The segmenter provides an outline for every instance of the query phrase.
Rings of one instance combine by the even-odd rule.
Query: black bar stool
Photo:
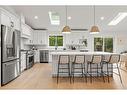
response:
[[[74,82],[75,75],[78,75],[76,76],[81,75],[82,79],[84,75],[84,71],[82,70],[84,70],[85,56],[83,55],[75,55],[74,61],[72,63],[71,68],[71,72],[73,80],[73,84]],[[86,80],[87,82],[87,79]]]
[[[93,74],[97,74],[97,79],[100,75],[103,76],[103,82],[105,82],[103,71],[103,67],[101,63],[102,63],[102,55],[94,55],[93,54],[92,59],[91,61],[87,61],[87,74],[90,75],[90,80],[92,84],[92,82]],[[92,71],[95,70],[97,71]],[[94,66],[94,67],[93,68],[93,66]]]
[[[62,74],[68,74],[68,78],[70,78],[70,82],[71,84],[71,80],[70,67],[70,56],[68,55],[59,55],[58,63],[57,76],[57,83],[58,85],[59,75]]]

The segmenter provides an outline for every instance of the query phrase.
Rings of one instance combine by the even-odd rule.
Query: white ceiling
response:
[[[39,29],[41,28],[45,28],[49,30],[50,31],[61,31],[64,26],[66,23],[66,13],[65,6],[10,6],[15,9],[18,14],[22,13],[25,16],[26,22],[29,25],[33,28]],[[96,18],[96,24],[99,25],[101,31],[126,31],[127,29],[127,17],[117,25],[115,26],[108,26],[108,23],[120,12],[127,12],[127,6],[96,6],[96,14],[95,12]],[[93,25],[93,6],[81,6],[77,5],[79,6],[67,6],[68,13],[67,14],[73,18],[70,20],[68,20],[68,25],[72,28],[89,29],[90,29],[91,25]],[[48,14],[49,11],[58,12],[60,15],[60,25],[58,26],[54,26],[50,24],[50,22]],[[37,21],[36,19],[35,21],[34,16],[38,16],[39,18]],[[103,16],[104,18],[104,20],[103,21],[99,18]]]

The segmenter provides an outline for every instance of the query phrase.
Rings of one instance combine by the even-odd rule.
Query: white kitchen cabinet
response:
[[[5,25],[10,27],[11,26],[11,22],[13,22],[14,26],[14,29],[20,30],[20,19],[16,16],[7,11],[3,9],[1,9],[1,24]]]
[[[21,29],[22,33],[21,31],[21,37],[28,38],[30,38],[31,34],[31,29],[32,31],[31,27],[26,24],[22,23],[21,26],[22,31]]]
[[[25,52],[21,52],[21,72],[23,72],[26,68],[26,53]]]
[[[40,57],[39,50],[35,50],[34,55],[34,63],[39,63],[40,61]]]
[[[33,43],[33,37],[34,33],[33,35],[33,29],[31,27],[30,31],[30,35],[28,39],[27,40],[26,44],[29,45],[33,45],[34,41]]]
[[[20,30],[20,19],[16,18],[14,20],[14,28],[18,30]]]
[[[47,39],[46,35],[46,31],[38,30],[34,30],[33,33],[33,43],[36,45],[46,45],[46,39],[47,41],[46,37]]]
[[[39,42],[39,41],[38,38],[39,40],[38,35],[38,31],[35,31],[34,29],[33,34],[33,44],[38,44]]]
[[[6,14],[3,12],[1,12],[1,24],[8,26],[10,26],[10,17]]]

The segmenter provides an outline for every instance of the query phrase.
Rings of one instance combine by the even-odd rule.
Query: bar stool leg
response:
[[[59,62],[58,64],[57,75],[57,83],[58,85],[59,73]]]
[[[73,84],[74,82],[74,63],[72,63],[72,74]]]
[[[87,83],[87,70],[86,69],[88,68],[85,67],[85,63],[84,66],[84,72],[86,83]],[[86,71],[85,71],[85,70],[86,70]]]
[[[119,77],[122,84],[122,80],[120,72],[118,65],[118,63],[116,63],[119,75]]]
[[[90,80],[92,84],[92,66],[90,62]]]
[[[68,77],[70,78],[70,82],[71,84],[71,79],[70,68],[70,64],[68,62]]]
[[[108,64],[107,62],[107,72],[108,80],[108,84],[110,82],[109,77],[109,72],[108,67],[109,69]]]
[[[97,66],[97,79],[98,77],[98,64],[96,64]]]
[[[101,69],[101,73],[103,77],[103,82],[105,82],[105,78],[103,70],[103,64],[102,62]]]
[[[84,77],[83,68],[83,64],[81,64],[82,74],[83,81],[84,81]]]

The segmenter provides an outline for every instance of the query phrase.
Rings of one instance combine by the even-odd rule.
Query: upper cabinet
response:
[[[47,31],[41,30],[33,30],[31,33],[31,37],[29,39],[26,43],[28,45],[46,45],[47,43]]]
[[[1,24],[5,25],[10,27],[13,22],[14,25],[14,29],[20,30],[20,18],[17,16],[1,8],[0,10],[1,12]]]
[[[36,46],[36,44],[39,45],[46,45],[47,36],[46,33],[48,32],[41,30],[34,30],[33,35],[33,42]]]
[[[26,38],[30,38],[32,35],[31,34],[33,30],[31,27],[24,23],[22,23],[21,26],[21,37]]]
[[[5,25],[10,26],[10,19],[8,15],[2,12],[1,15],[1,24]]]

